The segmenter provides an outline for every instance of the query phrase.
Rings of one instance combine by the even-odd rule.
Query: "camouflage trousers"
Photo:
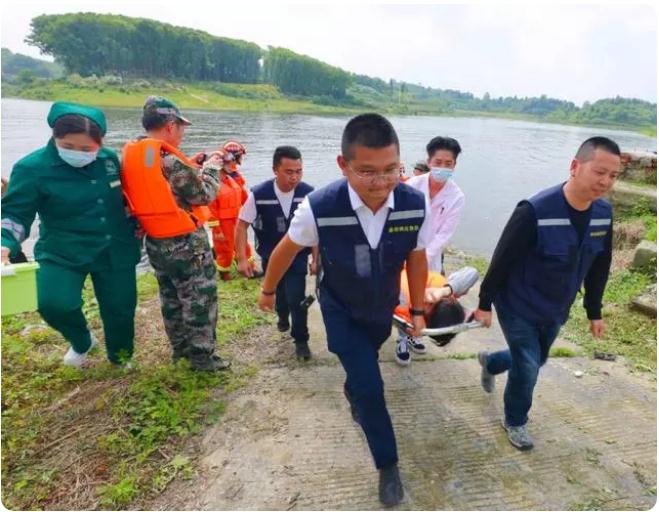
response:
[[[213,356],[216,346],[216,329],[218,309],[216,270],[207,235],[205,229],[201,228],[191,234],[163,239],[146,238],[146,250],[159,285],[161,308],[165,329],[171,343],[174,360],[184,357],[189,359],[193,367],[203,365]]]

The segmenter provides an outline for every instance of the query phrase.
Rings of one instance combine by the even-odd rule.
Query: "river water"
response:
[[[581,142],[594,135],[605,135],[617,141],[623,151],[636,149],[656,151],[656,139],[632,132],[489,118],[419,117],[388,116],[398,133],[401,144],[401,158],[410,174],[414,162],[425,158],[425,146],[432,137],[442,135],[455,137],[463,148],[456,167],[455,180],[467,196],[467,205],[451,245],[467,252],[488,256],[493,251],[501,231],[517,202],[541,189],[566,179],[571,159]],[[272,154],[276,146],[285,144],[297,146],[303,155],[305,180],[317,188],[341,177],[335,158],[340,151],[341,132],[350,116],[325,116],[235,112],[183,111],[193,124],[188,130],[181,149],[190,153],[212,150],[227,138],[236,138],[245,144],[248,152],[243,168],[248,184],[253,185],[272,176]],[[2,176],[9,176],[14,163],[24,155],[44,145],[51,134],[45,119],[51,103],[14,99],[1,99],[1,148]],[[142,133],[139,109],[106,109],[109,129],[105,144],[119,151],[125,141]]]

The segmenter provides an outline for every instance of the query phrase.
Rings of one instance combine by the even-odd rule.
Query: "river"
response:
[[[460,142],[463,151],[458,160],[454,178],[467,197],[467,205],[451,245],[466,252],[489,256],[493,250],[500,233],[516,203],[541,189],[566,179],[571,159],[582,141],[594,135],[605,135],[617,141],[623,151],[636,149],[656,151],[656,139],[633,132],[502,119],[471,117],[440,117],[388,116],[398,133],[401,145],[401,158],[410,174],[414,162],[425,158],[425,146],[432,137],[442,135],[454,137]],[[253,185],[272,176],[272,153],[276,146],[285,144],[297,146],[303,154],[305,181],[318,188],[341,176],[335,159],[340,150],[341,133],[349,117],[236,112],[183,111],[193,124],[188,130],[182,149],[189,153],[216,148],[226,138],[237,138],[246,145],[248,151],[243,168],[248,184]],[[44,145],[51,134],[45,119],[51,103],[16,99],[1,99],[1,146],[2,176],[9,176],[14,163],[24,155]],[[141,134],[140,110],[106,108],[109,129],[105,143],[118,151],[125,141]]]

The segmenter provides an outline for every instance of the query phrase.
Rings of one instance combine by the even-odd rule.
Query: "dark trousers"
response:
[[[550,348],[557,336],[561,326],[558,322],[543,326],[534,325],[517,315],[513,311],[501,304],[496,304],[497,315],[509,349],[490,354],[487,361],[487,371],[493,374],[498,374],[508,371],[508,378],[504,394],[504,406],[506,422],[509,426],[518,426],[526,424],[540,367],[545,364],[548,357]]]
[[[386,405],[384,394],[384,386],[378,362],[378,351],[391,332],[391,323],[387,326],[358,324],[346,314],[334,308],[326,307],[320,304],[326,329],[329,350],[337,355],[346,373],[345,390],[355,408],[376,466],[379,469],[398,462],[397,447],[392,423]]]
[[[108,359],[115,364],[131,358],[133,353],[134,331],[134,317],[136,305],[136,276],[134,267],[123,269],[101,269],[94,271],[71,269],[49,261],[40,261],[37,277],[38,308],[41,315],[48,324],[63,335],[77,353],[83,353],[90,349],[91,341],[90,334],[83,311],[82,289],[87,275],[91,275],[103,325]]]
[[[275,308],[281,325],[291,325],[291,335],[296,343],[305,343],[309,341],[308,322],[308,313],[307,309],[300,306],[305,297],[306,274],[295,269],[289,269],[284,275],[277,286]],[[263,260],[263,268],[266,272],[268,260]]]

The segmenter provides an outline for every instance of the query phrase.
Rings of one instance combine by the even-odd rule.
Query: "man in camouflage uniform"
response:
[[[183,357],[189,359],[193,370],[214,371],[226,369],[231,365],[215,354],[217,314],[218,309],[216,271],[207,233],[202,226],[192,233],[168,238],[146,238],[145,247],[159,284],[162,313],[166,331],[172,345],[174,362]],[[222,165],[221,153],[213,153],[200,170],[190,166],[172,154],[162,153],[162,171],[169,183],[178,205],[189,211],[193,205],[207,205],[216,198],[219,185],[218,172]],[[179,147],[189,122],[172,102],[162,97],[150,96],[144,105],[142,123],[147,133],[147,137],[165,141],[175,147]],[[195,162],[202,161],[204,154],[200,153],[190,159]]]

